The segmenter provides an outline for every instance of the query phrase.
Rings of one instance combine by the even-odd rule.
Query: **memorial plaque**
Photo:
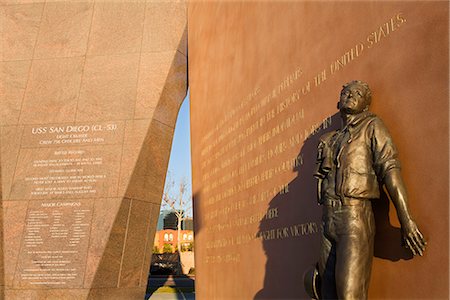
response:
[[[14,285],[22,287],[35,288],[36,286],[57,287],[61,286],[68,287],[81,287],[83,282],[88,246],[90,231],[90,222],[92,218],[92,204],[86,201],[43,202],[33,201],[28,208],[25,223],[25,229],[21,249],[19,254],[17,271],[15,277]]]
[[[323,2],[305,1],[283,2],[192,2],[189,6],[189,47],[194,208],[196,236],[196,296],[200,299],[299,299],[308,298],[303,285],[304,276],[318,261],[320,233],[322,229],[321,208],[317,203],[316,181],[313,177],[319,136],[342,126],[336,106],[343,83],[358,79],[369,82],[373,95],[372,110],[384,120],[399,150],[403,176],[410,196],[411,209],[428,242],[428,248],[423,257],[412,259],[412,253],[401,247],[400,229],[392,206],[386,196],[373,202],[377,226],[374,263],[368,298],[448,298],[448,89],[448,4],[443,2]]]
[[[176,117],[187,88],[186,27],[187,9],[184,1],[151,3],[144,1],[77,2],[27,3],[20,1],[7,1],[0,7],[2,39],[0,70],[1,78],[1,186],[2,206],[0,227],[2,252],[0,286],[0,299],[143,299],[147,283],[151,253]],[[168,14],[171,20],[170,24],[166,22]]]

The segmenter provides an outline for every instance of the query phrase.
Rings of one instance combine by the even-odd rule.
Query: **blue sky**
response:
[[[184,177],[188,185],[187,193],[190,198],[192,194],[191,163],[190,127],[189,92],[181,106],[177,119],[169,162],[168,170],[175,181],[175,187],[178,187],[180,180]],[[192,209],[187,214],[192,215]]]

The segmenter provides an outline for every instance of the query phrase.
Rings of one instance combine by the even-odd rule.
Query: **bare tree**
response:
[[[163,206],[165,205],[171,208],[174,212],[176,216],[177,220],[177,248],[180,253],[181,251],[181,227],[182,223],[187,217],[187,213],[192,207],[192,200],[190,195],[188,195],[188,184],[183,176],[181,179],[177,187],[175,181],[172,177],[169,171],[167,175],[162,201],[163,199]]]

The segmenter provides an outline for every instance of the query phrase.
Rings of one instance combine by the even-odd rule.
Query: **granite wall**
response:
[[[185,1],[156,2],[143,0],[131,1],[38,1],[6,0],[1,3],[1,117],[0,122],[1,136],[2,246],[1,299],[142,299],[145,292],[153,242],[176,117],[187,88],[187,10]]]

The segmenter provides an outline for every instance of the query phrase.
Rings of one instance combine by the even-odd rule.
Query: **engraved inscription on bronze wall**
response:
[[[260,240],[274,242],[292,238],[300,238],[320,232],[322,225],[313,221],[305,220],[301,223],[280,226],[278,219],[283,218],[277,207],[267,208],[268,201],[277,196],[290,193],[289,183],[295,175],[293,171],[302,165],[304,158],[298,151],[305,140],[311,135],[331,126],[331,118],[316,121],[312,124],[305,123],[305,117],[308,113],[306,98],[315,89],[323,87],[324,82],[355,61],[406,23],[406,18],[401,12],[392,17],[355,43],[344,54],[336,55],[337,59],[326,64],[311,77],[306,76],[300,67],[294,69],[266,92],[260,87],[256,87],[239,101],[236,107],[224,115],[208,133],[204,135],[200,143],[201,149],[202,198],[206,213],[203,217],[204,227],[209,234],[206,248],[207,254],[205,259],[206,263],[239,262],[242,257],[237,248],[241,245]],[[260,231],[258,226],[263,221],[271,227]]]
[[[279,216],[278,208],[267,209],[264,204],[276,195],[289,193],[289,182],[284,182],[274,185],[273,181],[278,174],[291,172],[296,167],[303,163],[303,157],[299,155],[282,159],[277,164],[272,162],[284,155],[289,148],[296,148],[310,132],[292,133],[287,141],[272,143],[280,136],[289,133],[305,119],[305,109],[301,107],[295,110],[289,109],[301,100],[301,90],[292,91],[302,74],[300,67],[287,76],[264,96],[260,95],[261,89],[257,88],[242,100],[240,105],[219,121],[221,132],[216,127],[201,140],[204,146],[201,155],[204,159],[201,167],[203,180],[208,183],[202,188],[205,195],[205,205],[209,208],[203,218],[212,225],[205,226],[205,230],[218,238],[211,238],[205,247],[209,254],[205,258],[206,263],[239,262],[241,258],[240,254],[232,251],[237,247],[259,239],[264,239],[264,235],[257,236],[257,228],[262,220],[276,220]],[[252,197],[241,197],[249,194],[250,190],[254,191],[257,186],[261,189],[256,193],[251,193]],[[215,253],[221,249],[228,249],[224,255]],[[290,237],[300,237],[293,233]],[[274,238],[282,238],[279,234]],[[266,149],[262,153],[259,149]]]

